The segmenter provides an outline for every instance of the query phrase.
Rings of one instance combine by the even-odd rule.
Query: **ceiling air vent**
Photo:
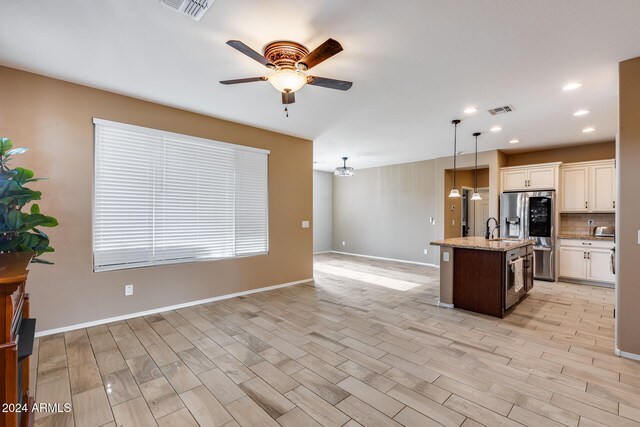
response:
[[[514,110],[513,106],[509,105],[505,105],[507,106],[503,106],[491,109],[488,110],[491,115],[495,116],[495,115],[513,112]]]
[[[201,19],[210,7],[214,0],[160,0],[161,3],[175,10],[192,18],[197,21]]]

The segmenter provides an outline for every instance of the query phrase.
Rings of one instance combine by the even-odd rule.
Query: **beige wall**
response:
[[[611,159],[615,158],[615,141],[607,141],[598,143],[575,145],[550,149],[525,152],[506,153],[507,166],[517,166],[544,163],[556,162],[560,161],[566,163]]]
[[[332,181],[333,173],[313,170],[313,249],[314,253],[326,252],[332,250],[332,189],[333,184]]]
[[[61,225],[49,233],[57,252],[46,257],[55,262],[54,266],[32,265],[28,284],[32,297],[32,315],[37,318],[40,331],[273,285],[312,278],[312,229],[301,229],[300,220],[312,220],[312,142],[184,111],[0,66],[0,119],[2,136],[11,137],[16,145],[31,148],[18,162],[50,179],[33,186],[43,191],[42,211],[58,218]],[[112,272],[92,273],[92,240],[93,117],[127,123],[271,150],[269,166],[270,253],[265,256],[144,268]],[[124,297],[123,285],[127,283],[135,284],[134,296]]]
[[[618,191],[616,252],[618,257],[617,282],[617,319],[616,338],[617,346],[621,351],[640,355],[640,289],[638,277],[640,277],[640,246],[638,242],[638,230],[640,230],[640,197],[638,197],[638,184],[640,177],[640,57],[619,63],[619,144],[617,150]]]
[[[333,250],[337,251],[432,264],[437,262],[436,252],[428,244],[435,239],[434,226],[429,223],[429,217],[435,217],[435,160],[430,160],[396,165],[356,170],[353,177],[333,177]],[[424,255],[424,249],[428,249],[428,254]]]

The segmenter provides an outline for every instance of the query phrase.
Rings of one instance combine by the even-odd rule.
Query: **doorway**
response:
[[[461,217],[461,237],[474,236],[484,236],[486,222],[489,217],[489,188],[477,188],[483,200],[478,201],[471,201],[471,197],[474,189],[462,186]]]

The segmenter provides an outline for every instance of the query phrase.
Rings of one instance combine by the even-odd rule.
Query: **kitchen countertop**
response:
[[[504,252],[512,249],[534,244],[532,240],[489,240],[482,237],[462,237],[460,238],[452,238],[435,241],[430,243],[431,245],[447,247],[473,249]]]
[[[583,240],[595,240],[610,241],[614,241],[614,237],[602,236],[596,236],[583,234],[562,233],[558,235],[558,239],[562,239]]]

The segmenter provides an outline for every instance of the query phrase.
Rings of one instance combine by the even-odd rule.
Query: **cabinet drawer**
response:
[[[559,244],[566,247],[579,247],[587,249],[590,248],[596,248],[611,249],[615,246],[613,241],[596,240],[588,240],[566,239],[560,239]]]

